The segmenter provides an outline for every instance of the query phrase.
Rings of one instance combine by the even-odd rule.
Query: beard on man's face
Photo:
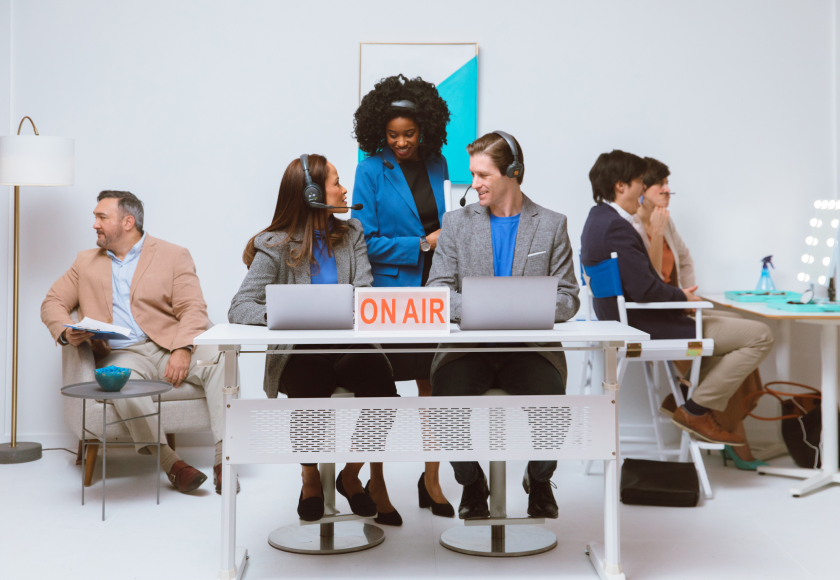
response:
[[[114,244],[120,240],[124,232],[120,228],[116,228],[112,231],[101,230],[103,235],[100,239],[99,235],[99,231],[97,231],[97,239],[96,243],[98,247],[105,249],[110,249]]]

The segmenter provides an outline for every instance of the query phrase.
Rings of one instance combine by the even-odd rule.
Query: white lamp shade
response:
[[[24,136],[0,136],[0,185],[41,186],[62,186],[73,185],[74,179],[75,144],[74,139],[62,137],[28,135]]]

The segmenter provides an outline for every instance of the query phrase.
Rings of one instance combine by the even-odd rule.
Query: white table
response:
[[[790,372],[790,347],[791,325],[793,321],[818,325],[821,327],[822,438],[821,455],[822,464],[820,470],[797,468],[758,467],[758,473],[784,476],[805,479],[799,484],[791,487],[790,492],[795,498],[833,483],[840,483],[840,467],[838,460],[838,387],[837,350],[838,346],[837,329],[840,324],[840,313],[791,312],[769,308],[765,303],[754,303],[738,302],[727,299],[724,294],[703,294],[703,299],[733,310],[748,313],[777,321],[779,326],[776,336],[777,372],[780,380],[789,380]]]
[[[438,352],[451,350],[485,352],[584,350],[602,350],[604,354],[604,387],[609,391],[617,391],[617,350],[627,342],[640,342],[649,340],[648,334],[616,322],[573,321],[555,325],[553,330],[515,331],[461,331],[454,323],[448,336],[435,336],[416,334],[378,335],[347,330],[317,331],[272,331],[260,326],[221,324],[213,327],[193,340],[195,345],[216,345],[224,355],[225,365],[224,405],[229,406],[231,400],[239,397],[238,372],[238,357],[240,353],[295,353],[290,351],[243,350],[243,347],[282,344],[380,344],[384,352],[409,352],[405,349],[395,350],[388,345],[407,343],[427,343],[430,349]],[[619,492],[618,413],[616,408],[616,460],[605,462],[605,502],[604,517],[605,533],[604,544],[588,545],[588,554],[601,579],[623,579],[620,557],[618,498]],[[235,492],[230,485],[222,485],[222,551],[219,576],[220,580],[241,579],[248,551],[235,549]],[[439,348],[438,344],[495,343],[519,343],[523,342],[563,342],[563,347],[511,347]],[[223,459],[222,481],[235,482],[236,466]],[[339,352],[372,353],[370,349],[347,349]],[[296,351],[296,355],[314,354],[319,351]],[[227,439],[225,439],[223,457],[227,457]]]

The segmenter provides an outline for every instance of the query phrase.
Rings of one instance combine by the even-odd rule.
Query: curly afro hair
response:
[[[386,146],[386,127],[391,120],[398,117],[412,119],[419,125],[421,140],[419,151],[422,158],[426,159],[434,155],[440,155],[442,147],[447,142],[446,127],[450,119],[450,113],[447,104],[440,96],[434,84],[425,81],[420,78],[408,79],[403,74],[382,79],[362,100],[361,104],[354,115],[354,135],[362,151],[371,156],[383,150]],[[400,100],[408,100],[416,104],[416,109],[410,109],[394,107],[390,104]]]

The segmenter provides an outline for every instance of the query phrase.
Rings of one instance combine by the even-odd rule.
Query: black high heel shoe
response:
[[[367,493],[357,493],[351,498],[349,498],[342,481],[343,470],[338,475],[336,482],[336,490],[348,500],[352,513],[362,517],[374,517],[377,513],[377,508],[375,503]]]
[[[311,497],[303,500],[303,493],[301,490],[297,511],[300,519],[306,521],[316,521],[322,519],[325,513],[323,489],[321,491],[321,497]]]
[[[436,503],[429,494],[426,488],[424,478],[426,473],[422,473],[420,477],[418,484],[419,508],[431,508],[432,513],[437,516],[451,518],[455,517],[455,510],[449,502],[443,503]]]
[[[400,515],[395,508],[393,511],[385,513],[379,511],[376,518],[375,517],[374,522],[385,525],[396,526],[402,526],[403,521]],[[369,496],[370,492],[369,489],[370,481],[368,481],[365,487],[365,491]]]

